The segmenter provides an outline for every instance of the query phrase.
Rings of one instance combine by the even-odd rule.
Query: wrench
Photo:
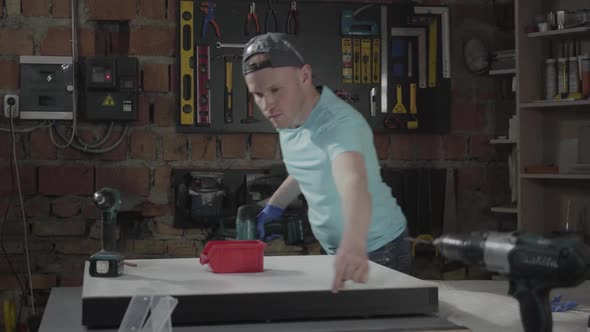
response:
[[[245,46],[245,44],[236,44],[226,43],[216,42],[216,48],[244,48]]]

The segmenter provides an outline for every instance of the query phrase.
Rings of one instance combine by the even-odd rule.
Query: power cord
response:
[[[74,142],[71,143],[70,146],[76,149],[87,153],[100,154],[108,152],[113,150],[119,146],[127,135],[129,130],[129,126],[125,125],[117,141],[110,146],[106,148],[99,149],[93,148],[89,148],[89,145],[82,146]],[[62,140],[66,141],[67,140],[66,136],[56,124],[55,126],[55,130]],[[103,141],[107,141],[103,137]],[[53,136],[52,139],[53,141]]]
[[[11,139],[10,147],[11,151],[10,165],[11,185],[12,190],[14,190],[14,182],[16,180],[21,210],[21,215],[23,223],[24,236],[25,252],[30,293],[30,300],[33,316],[36,313],[34,301],[31,267],[28,242],[28,230],[24,208],[24,202],[20,180],[20,176],[18,168],[18,161],[16,153],[16,130],[15,132],[13,117],[10,117]],[[3,218],[2,227],[0,227],[0,246],[7,262],[19,285],[23,298],[25,295],[25,288],[22,283],[18,274],[12,265],[8,255],[4,246],[4,233],[9,211],[12,204],[12,195],[10,195],[10,199]],[[9,98],[7,102],[9,106],[9,111],[12,115],[12,109],[15,105],[15,101],[13,98]],[[21,300],[19,308],[18,320],[20,323],[20,318],[22,311],[24,301]]]

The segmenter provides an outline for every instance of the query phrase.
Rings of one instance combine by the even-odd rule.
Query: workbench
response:
[[[511,297],[507,295],[508,281],[427,281],[423,284],[406,276],[399,279],[408,282],[404,287],[425,286],[429,290],[433,284],[437,291],[437,312],[418,315],[334,318],[306,320],[293,319],[284,321],[205,324],[175,326],[173,330],[183,332],[196,331],[219,332],[242,331],[308,331],[312,332],[333,331],[418,331],[522,331],[518,303]],[[74,332],[91,331],[116,331],[116,328],[87,329],[82,323],[83,287],[52,289],[43,317],[40,328],[40,332],[70,331]],[[575,310],[553,313],[554,331],[576,331],[585,332],[590,311],[590,280],[575,288],[552,290],[552,295],[562,295],[562,301],[575,301],[580,305]],[[373,289],[378,296],[380,287],[384,293],[388,291],[387,283],[374,274],[367,284],[351,284],[347,288],[361,290]],[[273,264],[282,260],[265,257],[265,270],[276,270]],[[265,279],[253,274],[236,278]],[[410,300],[397,297],[394,301],[401,305]],[[219,275],[211,274],[217,278],[233,278],[229,275]],[[135,277],[130,278],[141,287],[140,278]],[[298,287],[305,286],[291,283],[287,287]],[[225,308],[217,306],[217,311],[224,312]],[[278,274],[288,279],[289,273]],[[331,270],[331,266],[327,265],[323,270]],[[271,287],[266,279],[265,286],[259,287]],[[174,273],[168,273],[172,276],[179,276]],[[380,268],[372,268],[380,272]],[[117,277],[110,280],[115,282]],[[370,283],[376,279],[377,283]],[[265,306],[259,310],[264,311]]]

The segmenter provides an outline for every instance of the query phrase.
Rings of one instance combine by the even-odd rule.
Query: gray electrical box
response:
[[[20,119],[45,120],[69,120],[73,119],[73,98],[72,94],[74,91],[74,70],[71,57],[47,56],[20,56]]]

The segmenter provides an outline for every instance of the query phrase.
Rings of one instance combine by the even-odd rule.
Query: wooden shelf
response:
[[[489,71],[489,75],[507,75],[516,74],[516,69],[512,68],[513,69],[505,69],[491,70]]]
[[[552,38],[571,37],[575,37],[586,36],[590,37],[590,27],[575,27],[577,28],[572,28],[557,30],[553,30],[545,32],[538,32],[530,33],[526,36],[533,38]]]
[[[508,139],[502,138],[498,138],[496,139],[491,139],[490,142],[492,144],[515,144],[518,142],[514,139]]]
[[[585,100],[571,100],[555,101],[551,100],[549,101],[541,100],[528,103],[522,103],[519,105],[523,108],[552,108],[561,107],[584,106],[590,106],[590,100],[583,99]]]
[[[557,179],[555,180],[564,179],[564,180],[571,179],[586,180],[590,180],[590,174],[529,174],[523,173],[522,175],[521,173],[521,178],[526,179]]]
[[[499,206],[493,207],[490,209],[492,212],[500,213],[515,214],[519,213],[516,205],[507,205],[503,206]]]

